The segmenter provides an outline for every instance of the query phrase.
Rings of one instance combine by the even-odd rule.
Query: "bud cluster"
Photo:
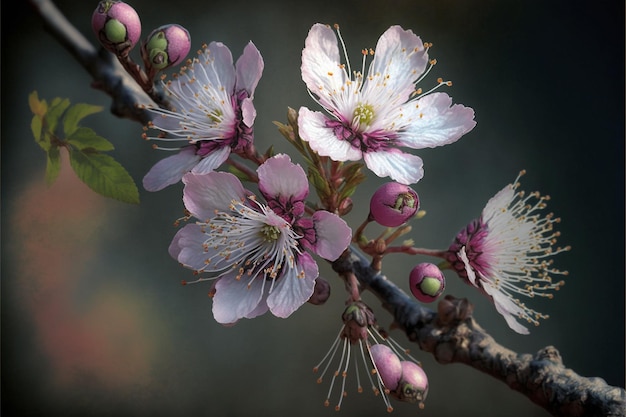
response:
[[[191,43],[189,32],[181,26],[176,24],[167,24],[152,30],[141,45],[141,54],[145,71],[135,64],[129,54],[139,41],[141,36],[141,21],[136,10],[127,3],[117,0],[101,0],[92,15],[92,28],[99,41],[105,49],[115,54],[126,70],[142,87],[147,92],[152,92],[155,75],[160,71],[182,63],[190,51]]]

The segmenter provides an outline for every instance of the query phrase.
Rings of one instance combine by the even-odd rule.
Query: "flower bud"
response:
[[[401,401],[413,403],[419,402],[421,404],[426,398],[428,391],[428,379],[422,367],[411,361],[401,361],[402,375],[396,389],[391,394],[396,398]]]
[[[395,391],[402,375],[402,369],[401,362],[398,356],[394,353],[392,349],[385,345],[381,344],[375,344],[369,348],[372,359],[378,373],[383,383],[384,387],[391,391]]]
[[[152,31],[147,38],[146,42],[143,46],[144,50],[143,53],[148,65],[155,69],[160,70],[179,64],[185,59],[189,52],[191,47],[191,41],[189,32],[181,26],[176,24],[168,24],[160,27]]]
[[[399,226],[414,216],[419,207],[419,199],[417,193],[412,189],[406,185],[394,182],[389,182],[384,184],[375,191],[370,201],[370,216],[378,223],[387,227],[394,227]]]
[[[309,298],[308,302],[314,305],[321,305],[325,303],[330,296],[331,290],[330,284],[324,278],[318,277],[315,282],[313,295]]]
[[[443,272],[435,265],[431,263],[420,263],[413,268],[410,274],[409,281],[410,289],[413,295],[420,301],[425,303],[429,303],[435,300],[441,295],[445,288],[445,278]]]
[[[120,56],[126,56],[138,41],[141,33],[141,22],[139,17],[135,10],[129,5],[123,2],[116,0],[101,0],[92,15],[92,28],[102,45],[108,50]]]

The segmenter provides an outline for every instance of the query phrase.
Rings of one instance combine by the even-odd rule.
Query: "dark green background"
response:
[[[449,273],[446,293],[467,297],[475,304],[475,317],[497,340],[514,351],[532,353],[549,344],[559,348],[566,365],[582,375],[602,377],[612,385],[624,386],[624,3],[619,1],[576,2],[568,1],[257,1],[202,2],[187,0],[172,2],[139,0],[132,3],[142,18],[144,34],[163,23],[180,23],[192,33],[192,52],[214,39],[225,42],[237,58],[248,41],[253,40],[265,59],[265,72],[256,92],[256,139],[260,150],[273,143],[278,150],[291,151],[271,122],[284,121],[287,107],[314,106],[300,78],[300,54],[308,29],[315,22],[339,23],[355,67],[359,65],[361,47],[374,47],[379,35],[393,23],[409,28],[434,45],[430,54],[439,62],[422,86],[427,89],[440,76],[455,83],[446,90],[456,102],[475,108],[478,127],[455,145],[418,152],[425,160],[425,178],[415,186],[428,216],[415,224],[411,237],[421,246],[444,249],[461,227],[478,215],[489,198],[526,168],[521,187],[551,195],[549,209],[562,218],[560,242],[574,249],[556,258],[556,266],[571,271],[566,284],[553,300],[537,299],[533,306],[552,317],[523,337],[513,333],[486,300]],[[311,369],[328,349],[339,327],[343,301],[342,285],[325,264],[321,271],[333,285],[333,296],[325,307],[306,305],[286,321],[268,315],[225,329],[212,319],[206,286],[180,287],[179,280],[191,278],[166,252],[175,230],[170,224],[183,213],[179,185],[152,195],[142,190],[140,207],[99,200],[87,246],[62,259],[35,259],[28,249],[39,240],[37,227],[25,236],[24,229],[30,222],[22,204],[24,192],[43,183],[44,155],[32,139],[27,95],[35,89],[46,100],[59,96],[108,107],[111,99],[90,87],[90,77],[42,28],[23,0],[2,14],[2,414],[9,417],[28,416],[385,416],[384,403],[369,393],[358,395],[351,389],[340,414],[322,405],[328,384],[317,385]],[[424,410],[405,404],[394,404],[396,416],[545,416],[549,414],[503,384],[464,365],[441,365],[413,346],[429,377],[432,388]],[[137,123],[118,119],[106,112],[85,118],[85,123],[116,144],[114,155],[138,181],[163,154],[150,149]],[[89,23],[96,1],[59,1],[60,8],[90,40],[94,40]],[[385,261],[385,273],[405,290],[410,267],[423,259],[394,254]],[[357,192],[355,209],[347,218],[354,228],[367,213],[368,194],[382,181],[370,174],[368,184]],[[54,229],[60,244],[71,244],[76,229]],[[375,299],[367,298],[382,324],[389,325],[389,316]],[[51,269],[59,261],[70,273],[57,286]],[[54,206],[61,221],[78,208]],[[42,308],[69,313],[58,317],[40,313]],[[400,344],[411,346],[402,333],[391,331]],[[57,318],[63,331],[46,326]],[[57,290],[50,298],[40,288]],[[82,343],[86,339],[100,341],[97,345]],[[52,187],[46,196],[62,190]]]

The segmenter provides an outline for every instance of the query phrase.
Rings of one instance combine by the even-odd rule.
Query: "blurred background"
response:
[[[227,328],[213,321],[207,285],[181,287],[180,281],[192,276],[166,253],[183,207],[180,184],[154,194],[141,190],[141,204],[135,207],[100,197],[81,184],[65,164],[58,182],[48,188],[44,182],[45,156],[31,136],[27,95],[35,89],[48,102],[55,97],[104,106],[105,110],[82,121],[115,144],[114,155],[139,183],[150,167],[164,155],[141,139],[142,126],[109,114],[110,97],[90,87],[89,76],[43,28],[24,0],[2,15],[2,416],[40,416],[378,416],[387,414],[382,400],[367,392],[358,395],[350,384],[340,413],[323,406],[329,382],[318,385],[311,368],[324,356],[339,328],[344,299],[343,286],[324,263],[320,272],[333,284],[332,297],[325,306],[305,305],[286,321],[268,315]],[[378,38],[390,25],[399,24],[434,44],[429,55],[439,61],[421,87],[428,88],[440,76],[455,83],[445,90],[457,102],[475,109],[478,126],[455,145],[416,152],[425,160],[425,178],[414,187],[428,216],[414,224],[410,237],[421,247],[446,248],[459,230],[479,214],[487,200],[526,168],[521,188],[550,195],[549,210],[562,218],[560,244],[573,246],[571,251],[555,257],[555,266],[571,273],[555,299],[531,300],[534,308],[551,316],[525,337],[512,332],[488,301],[449,273],[446,292],[473,301],[477,321],[503,345],[520,353],[534,353],[548,344],[559,348],[566,366],[584,376],[602,377],[611,384],[624,387],[624,3],[620,1],[500,1],[492,0],[298,1],[219,2],[138,0],[130,2],[141,15],[144,34],[165,23],[179,23],[191,31],[193,52],[214,39],[226,43],[236,58],[251,39],[265,58],[265,72],[256,92],[256,140],[261,151],[273,144],[278,151],[292,152],[271,122],[286,120],[287,107],[314,106],[300,78],[300,55],[309,27],[316,22],[339,23],[354,66],[359,66],[361,48],[374,47]],[[390,334],[422,361],[431,383],[425,409],[394,402],[395,416],[548,416],[546,412],[504,384],[461,364],[440,365],[396,330]],[[86,37],[95,42],[89,22],[97,1],[62,1],[57,5]],[[387,276],[408,292],[408,273],[416,263],[433,259],[394,254],[384,264]],[[383,181],[371,175],[355,197],[355,208],[345,219],[355,228],[367,213],[370,193]],[[389,315],[369,293],[365,298],[385,327],[390,323]]]

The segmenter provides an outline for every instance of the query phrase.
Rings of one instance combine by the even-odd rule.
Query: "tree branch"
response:
[[[393,315],[395,322],[422,350],[432,353],[439,363],[463,363],[492,376],[518,391],[556,416],[624,416],[626,407],[626,393],[623,388],[610,386],[600,378],[586,378],[565,367],[558,351],[552,346],[545,347],[534,355],[517,353],[500,345],[471,317],[472,307],[466,300],[446,296],[439,304],[437,312],[427,309],[416,302],[383,275],[373,270],[364,255],[353,249],[332,264],[334,270],[342,275],[354,273],[363,287],[376,295],[388,311]],[[102,90],[112,97],[111,113],[118,116],[131,119],[145,124],[148,120],[146,113],[138,105],[152,103],[151,99],[125,71],[113,55],[102,49],[98,52],[94,46],[70,24],[50,0],[29,0],[36,12],[40,15],[47,30],[65,47],[93,78],[93,86]]]
[[[624,416],[626,411],[626,392],[621,388],[608,385],[603,379],[582,377],[564,366],[559,352],[552,346],[545,347],[535,354],[519,354],[497,343],[471,316],[472,307],[467,300],[446,296],[439,304],[437,313],[416,302],[386,277],[371,268],[369,260],[354,248],[332,264],[334,270],[342,275],[353,273],[357,276],[362,287],[374,293],[394,318],[395,324],[405,332],[409,339],[418,344],[422,350],[433,354],[437,361],[443,364],[454,363],[464,363],[505,383],[511,388],[525,395],[532,401],[556,416]]]
[[[110,109],[113,114],[119,117],[126,118],[145,124],[150,120],[145,110],[139,107],[140,104],[147,105],[154,103],[150,98],[123,68],[114,55],[102,48],[98,50],[74,27],[50,0],[29,0],[36,13],[42,18],[44,26],[57,41],[67,49],[70,53],[87,71],[93,78],[92,86],[103,91],[114,99]]]

